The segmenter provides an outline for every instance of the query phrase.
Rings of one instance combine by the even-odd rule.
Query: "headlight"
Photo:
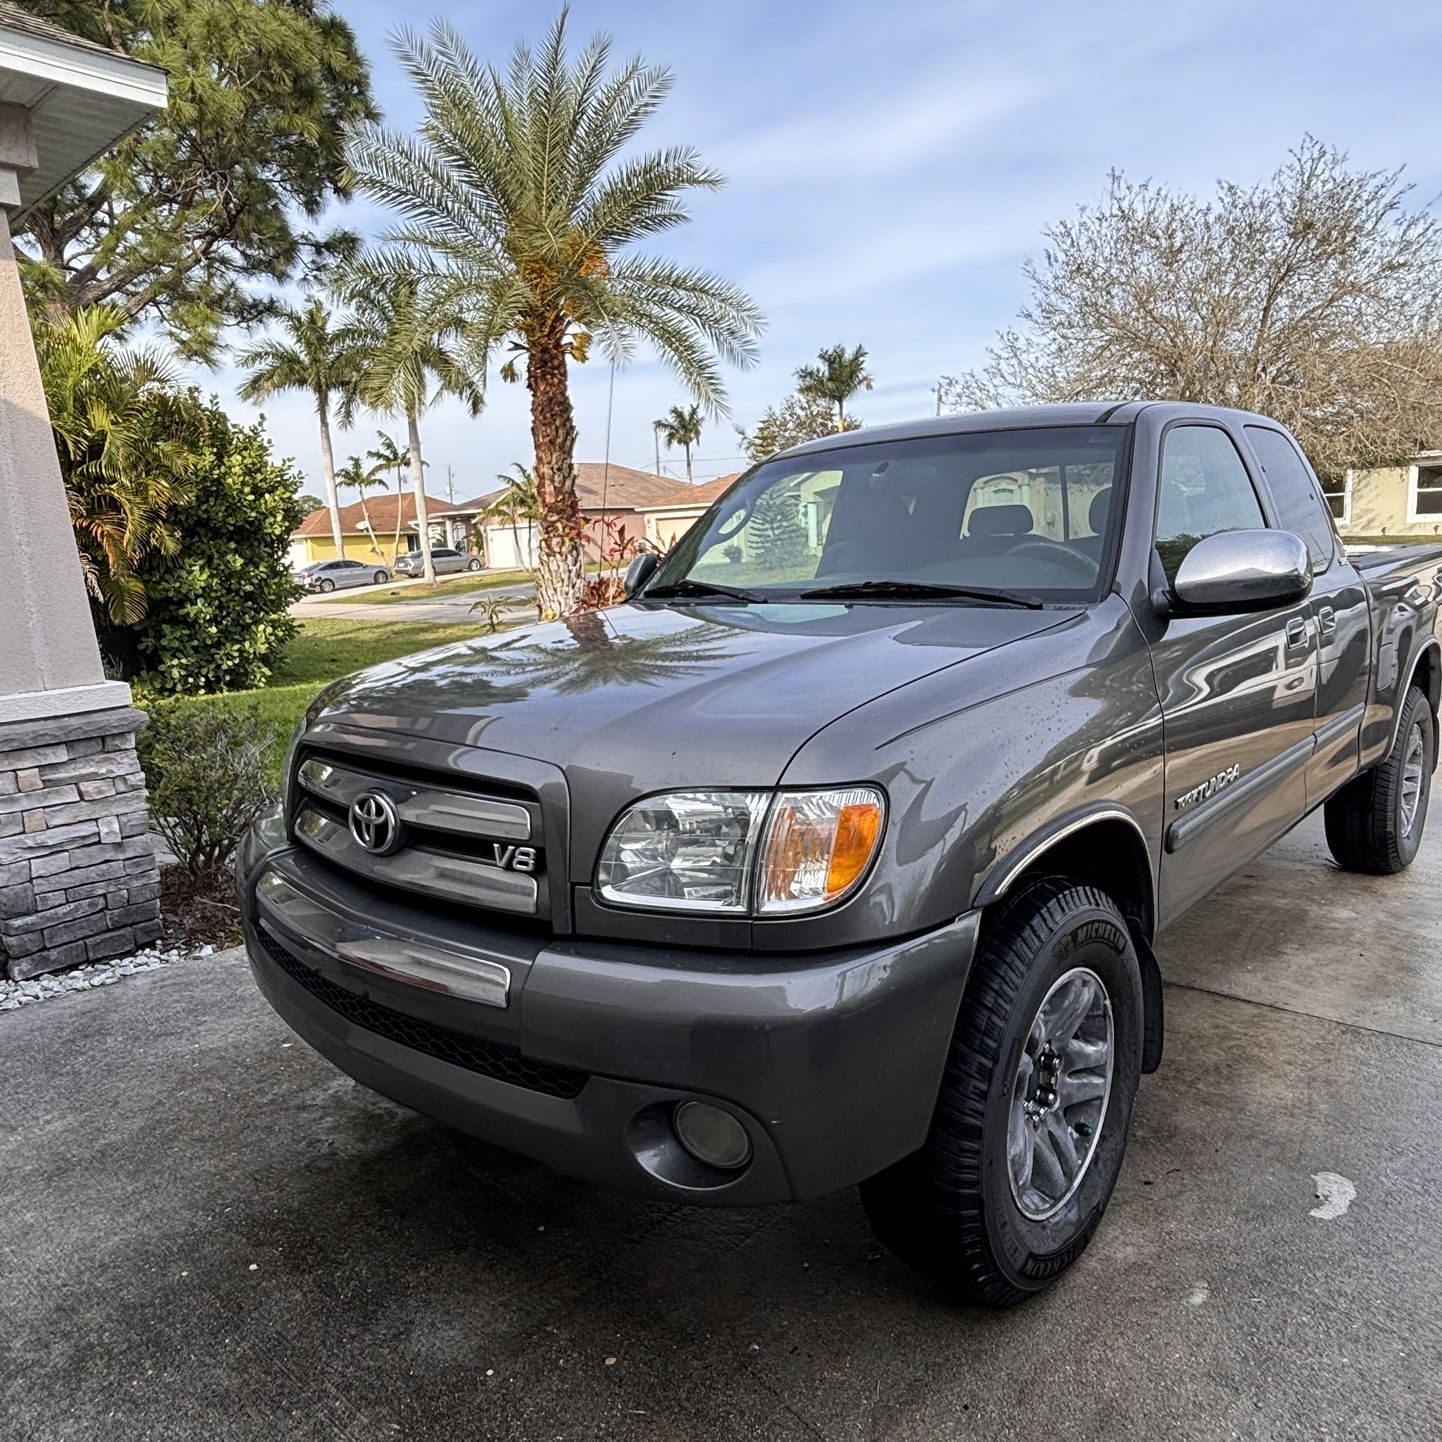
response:
[[[605,842],[597,874],[597,887],[603,898],[635,906],[722,912],[745,912],[749,904],[749,883],[752,859],[770,796],[757,792],[697,792],[668,793],[638,802],[621,815]]]
[[[636,803],[621,815],[606,839],[597,871],[597,891],[604,900],[635,907],[737,914],[786,914],[818,909],[843,899],[862,879],[880,841],[885,801],[876,787],[800,791],[700,791],[663,794]]]

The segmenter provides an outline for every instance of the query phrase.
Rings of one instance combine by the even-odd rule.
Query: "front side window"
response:
[[[754,600],[825,599],[824,592],[852,590],[886,601],[886,590],[951,587],[981,593],[957,600],[985,604],[989,593],[1018,593],[1043,602],[1097,601],[1106,587],[1121,507],[1111,502],[1123,469],[1128,428],[1087,425],[955,434],[865,443],[767,462],[725,495],[663,561],[645,594],[685,583],[694,595],[708,585],[745,591]]]
[[[1330,564],[1335,550],[1335,534],[1329,511],[1324,505],[1313,477],[1293,443],[1281,432],[1269,427],[1247,426],[1246,432],[1262,468],[1277,510],[1281,526],[1299,535],[1307,544],[1314,570],[1320,572]]]
[[[1235,445],[1226,432],[1214,426],[1184,425],[1174,426],[1164,434],[1161,453],[1155,543],[1168,583],[1173,583],[1182,560],[1198,542],[1211,535],[1229,531],[1264,528],[1266,524],[1257,495]]]

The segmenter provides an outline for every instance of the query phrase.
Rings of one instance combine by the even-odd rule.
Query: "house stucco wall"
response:
[[[1442,538],[1442,514],[1419,520],[1409,520],[1411,474],[1409,466],[1351,472],[1349,485],[1351,490],[1349,515],[1338,525],[1343,537],[1388,537]]]

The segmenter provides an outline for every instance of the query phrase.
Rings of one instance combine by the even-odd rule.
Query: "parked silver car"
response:
[[[436,574],[440,575],[469,571],[479,571],[484,567],[481,557],[445,547],[433,547],[431,553]],[[424,571],[424,557],[418,549],[397,558],[394,568],[397,574],[412,577],[421,576]]]
[[[309,591],[330,592],[342,588],[385,583],[391,579],[391,572],[385,567],[348,559],[338,559],[314,562],[293,572],[294,581]]]

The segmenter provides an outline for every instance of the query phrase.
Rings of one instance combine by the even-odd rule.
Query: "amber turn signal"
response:
[[[884,803],[881,793],[870,786],[834,790],[782,793],[775,801],[768,824],[757,894],[757,909],[762,915],[810,910],[835,903],[855,887],[866,872],[879,843],[884,821]]]

